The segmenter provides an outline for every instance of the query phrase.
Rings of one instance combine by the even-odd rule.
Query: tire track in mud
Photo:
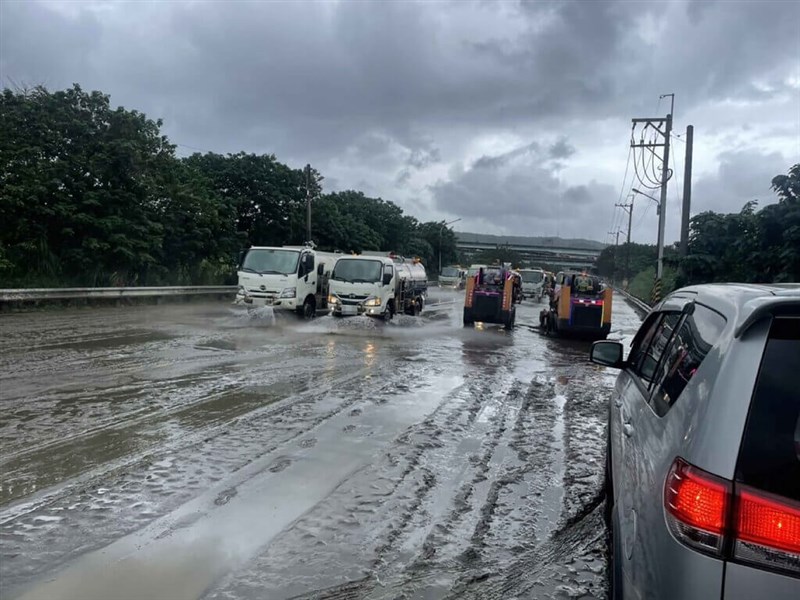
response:
[[[560,364],[544,376],[535,375],[523,395],[519,380],[493,399],[509,410],[489,418],[494,426],[477,452],[468,455],[469,468],[461,472],[464,481],[450,497],[450,510],[433,510],[437,487],[444,483],[440,476],[413,518],[417,528],[429,532],[422,540],[418,534],[394,540],[395,549],[370,569],[354,575],[340,586],[317,586],[317,591],[291,595],[295,599],[351,599],[392,600],[400,598],[480,598],[495,599],[557,597],[570,598],[605,598],[605,523],[602,518],[602,469],[595,459],[603,454],[603,412],[608,384],[583,363],[562,356]],[[464,425],[477,423],[484,406],[466,407]],[[440,435],[429,453],[445,455],[452,442]],[[485,488],[477,499],[474,489],[482,484]],[[578,349],[566,353],[584,357]],[[456,434],[470,435],[463,426]]]
[[[504,357],[498,357],[494,377],[488,378],[479,373],[468,374],[463,385],[451,392],[427,418],[403,432],[381,460],[342,485],[316,508],[273,541],[258,558],[229,577],[205,597],[210,600],[226,598],[291,597],[325,598],[368,597],[399,585],[393,573],[400,572],[404,582],[426,576],[434,560],[437,569],[450,562],[457,571],[463,571],[475,547],[482,547],[493,517],[499,486],[492,480],[498,448],[503,447],[502,465],[511,455],[504,440],[512,423],[517,424],[517,416],[525,396],[523,384],[511,377],[508,367],[500,367]],[[473,451],[464,452],[463,440],[473,438],[477,444]],[[334,514],[351,515],[345,522],[335,522]],[[452,471],[451,479],[468,481],[462,486],[446,480]],[[336,579],[348,581],[339,587],[329,587]],[[297,560],[311,562],[302,569],[297,569]],[[319,590],[311,594],[302,594],[307,589]]]
[[[109,468],[102,467],[87,477],[71,482],[39,500],[6,509],[0,514],[0,576],[8,587],[25,581],[62,564],[72,556],[100,547],[156,520],[257,459],[275,452],[310,432],[326,421],[349,410],[354,403],[365,401],[361,391],[363,378],[372,368],[366,367],[340,376],[312,390],[291,396],[274,405],[260,408],[213,427],[180,438],[168,447],[160,447]],[[396,382],[389,380],[371,393],[379,396],[395,389]],[[413,364],[405,364],[392,369],[400,377],[407,375]]]
[[[443,452],[453,453],[465,431],[474,425],[483,408],[493,401],[492,383],[473,376],[450,392],[427,417],[398,436],[389,450],[375,463],[341,484],[326,500],[273,541],[263,554],[244,568],[232,574],[206,597],[210,599],[229,598],[287,597],[307,589],[325,587],[325,580],[335,581],[348,573],[347,581],[360,580],[358,584],[347,583],[341,590],[334,588],[330,593],[364,594],[378,583],[381,573],[411,552],[416,552],[418,544],[411,544],[412,550],[406,548],[410,539],[416,539],[422,530],[419,523],[426,521],[431,513],[431,497],[442,484],[438,477],[439,460],[433,456]],[[488,444],[496,444],[503,430],[491,434]],[[302,556],[307,565],[298,570],[296,561]],[[281,580],[280,589],[273,589],[275,580]],[[307,554],[309,546],[314,548],[313,557]],[[343,514],[349,516],[341,520],[335,516]],[[296,574],[287,578],[287,570]],[[484,451],[486,462],[490,454]],[[480,460],[475,465],[480,472]]]

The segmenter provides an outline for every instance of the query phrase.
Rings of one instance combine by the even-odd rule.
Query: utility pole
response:
[[[306,242],[311,242],[311,199],[310,188],[311,168],[310,164],[307,164],[306,169],[306,211],[307,215],[306,232]]]
[[[669,168],[668,170],[669,158],[670,140],[672,125],[672,114],[670,113],[667,117],[665,128],[665,142],[662,169],[659,220],[658,243],[658,259],[656,277],[656,281],[654,287],[653,299],[654,303],[659,301],[661,294],[661,285],[663,274],[664,246],[666,205],[667,201],[667,185],[669,177]]]
[[[632,216],[635,196],[629,194],[630,204],[615,204],[615,206],[620,207],[628,214],[628,224],[626,236],[626,248],[625,267],[623,277],[623,287],[627,292],[627,285],[630,275],[629,269],[630,261],[632,220]]]
[[[686,257],[688,253],[688,243],[690,220],[691,194],[692,186],[692,163],[693,141],[693,125],[688,125],[686,131],[686,140],[684,174],[684,185],[682,207],[681,232],[680,241],[680,257]]]
[[[653,303],[659,302],[661,295],[661,287],[663,274],[665,225],[667,194],[667,182],[671,175],[669,168],[669,157],[670,139],[672,127],[672,112],[674,108],[674,94],[663,94],[660,98],[670,96],[672,100],[670,112],[665,118],[632,118],[634,128],[637,123],[645,123],[645,128],[651,127],[663,137],[663,143],[645,143],[643,139],[638,144],[631,140],[631,148],[639,148],[646,149],[655,155],[655,148],[663,147],[662,169],[660,181],[660,191],[658,232],[656,277],[654,283],[651,299]]]
[[[618,255],[619,236],[621,232],[618,228],[615,232],[608,232],[609,235],[615,236],[615,247],[613,256],[612,277],[612,282],[616,282],[617,263]]]

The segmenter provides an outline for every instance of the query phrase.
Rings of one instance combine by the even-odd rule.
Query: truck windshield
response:
[[[441,276],[444,277],[457,277],[458,275],[458,269],[454,267],[445,267],[442,271]]]
[[[347,259],[337,261],[332,274],[331,279],[340,281],[351,282],[371,283],[380,281],[383,268],[383,263],[375,260]]]
[[[263,274],[282,274],[286,275],[297,272],[299,256],[299,251],[279,249],[250,249],[247,254],[242,265],[241,270]]]
[[[477,274],[482,266],[484,265],[474,265],[469,268],[468,272],[468,276],[473,276]]]
[[[533,283],[535,284],[541,282],[544,274],[542,272],[532,271],[522,271],[521,274],[522,281],[526,283]]]

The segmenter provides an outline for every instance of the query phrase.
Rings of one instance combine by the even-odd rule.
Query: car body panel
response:
[[[724,328],[677,398],[666,410],[653,397],[655,385],[651,386],[626,365],[619,376],[610,399],[609,418],[609,436],[614,504],[613,511],[614,543],[621,545],[614,553],[619,559],[619,573],[623,589],[621,597],[628,599],[652,598],[656,600],[721,598],[739,600],[769,596],[770,600],[800,598],[800,578],[724,560],[688,547],[673,536],[667,524],[664,506],[664,485],[672,463],[678,456],[705,471],[730,481],[734,480],[737,458],[771,324],[770,312],[762,308],[769,300],[760,300],[757,304],[763,313],[760,319],[750,320],[753,297],[771,297],[769,287],[712,285],[695,287],[670,295],[651,312],[634,340],[636,345],[649,324],[663,311],[692,313],[702,306],[719,313],[727,319]],[[783,311],[786,307],[786,292],[771,305]]]
[[[737,563],[728,563],[726,568],[723,600],[753,600],[763,598],[770,600],[797,600],[800,596],[800,580],[789,576]]]

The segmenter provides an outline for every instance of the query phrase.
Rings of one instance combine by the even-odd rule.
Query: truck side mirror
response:
[[[392,277],[392,273],[384,273],[382,282],[384,286],[389,286],[391,283]]]
[[[238,255],[238,262],[236,266],[241,267],[244,261],[247,251],[245,250],[241,250]]]
[[[321,262],[317,267],[317,274],[321,276],[324,272],[324,266]]]

